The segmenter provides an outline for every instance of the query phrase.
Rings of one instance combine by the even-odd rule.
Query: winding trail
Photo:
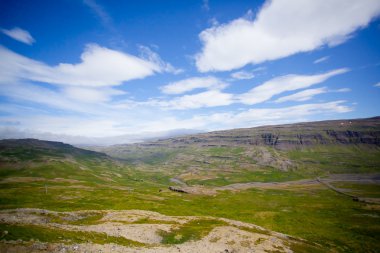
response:
[[[358,196],[348,193],[330,184],[329,182],[322,180],[318,177],[317,176],[317,181],[328,188],[338,193],[349,197],[353,199],[352,200],[361,202],[369,204],[379,204],[380,202],[379,200],[374,200],[366,198],[362,198]]]

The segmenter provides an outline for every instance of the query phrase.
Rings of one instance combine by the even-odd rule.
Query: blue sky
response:
[[[184,129],[203,131],[317,120],[368,117],[380,115],[380,2],[376,0],[355,0],[307,1],[303,0],[243,1],[143,1],[66,0],[52,1],[2,0],[0,4],[0,137],[29,136],[42,135],[49,139],[65,139],[61,136],[105,137],[123,135],[151,135]]]

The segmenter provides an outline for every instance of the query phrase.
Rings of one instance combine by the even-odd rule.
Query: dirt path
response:
[[[347,180],[337,180],[337,181],[329,179],[327,180],[322,180],[322,179],[318,177],[316,180],[323,185],[332,190],[338,193],[351,198],[355,201],[357,201],[370,204],[380,204],[380,200],[375,198],[363,198],[349,193],[345,191],[330,184],[330,182],[347,182],[347,181]],[[359,180],[361,179],[351,180],[353,179],[349,180],[348,181],[348,182],[354,182],[369,183],[367,182],[376,183],[380,183],[376,181],[378,180],[374,180],[366,178],[366,179]]]
[[[268,189],[286,189],[288,190],[305,188],[310,189],[313,187],[318,188],[322,186],[327,187],[337,192],[345,195],[357,200],[369,203],[380,203],[380,199],[360,198],[333,186],[331,183],[338,182],[342,182],[360,184],[380,184],[380,173],[373,173],[371,174],[332,174],[325,178],[307,179],[290,181],[280,182],[256,182],[238,183],[217,187],[211,187],[196,185],[190,186],[180,180],[171,181],[179,184],[175,188],[191,194],[206,195],[216,195],[220,191],[237,191],[246,190],[251,188]]]

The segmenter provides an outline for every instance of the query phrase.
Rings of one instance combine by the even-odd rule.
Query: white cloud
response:
[[[56,66],[50,66],[42,62],[36,61],[13,52],[5,48],[0,46],[0,82],[8,82],[12,80],[21,80],[23,79],[33,81],[43,82],[51,84],[95,87],[119,85],[126,81],[143,78],[152,75],[156,72],[168,71],[156,62],[139,58],[129,54],[99,46],[95,44],[88,44],[81,56],[81,62],[76,64],[61,63]]]
[[[348,69],[337,69],[323,74],[315,75],[289,75],[277,77],[266,82],[261,85],[257,86],[246,93],[242,94],[239,98],[242,103],[250,105],[260,103],[266,101],[270,99],[274,96],[282,93],[287,91],[291,91],[309,87],[315,84],[321,83],[333,76],[344,73],[348,71]]]
[[[349,92],[352,90],[349,88],[342,88],[340,89],[334,90],[331,92]]]
[[[200,89],[219,90],[223,89],[228,85],[217,78],[215,77],[209,76],[207,77],[194,77],[171,83],[167,85],[160,87],[161,91],[166,94],[180,94],[191,91],[196,89]]]
[[[262,84],[255,87],[246,93],[236,94],[221,92],[219,91],[225,88],[227,84],[214,77],[190,78],[161,87],[162,92],[168,94],[182,94],[186,92],[201,88],[210,90],[205,92],[177,97],[169,100],[161,99],[153,99],[147,102],[129,102],[128,106],[139,104],[161,107],[168,110],[181,110],[230,105],[240,103],[250,105],[261,103],[269,100],[274,96],[284,92],[307,88],[313,85],[321,83],[336,75],[346,73],[348,69],[343,68],[330,71],[322,74],[314,75],[295,75],[295,74],[277,77],[267,81]],[[295,94],[280,98],[275,101],[277,103],[288,101],[305,101],[310,99],[315,95],[327,92],[346,92],[347,88],[335,91],[325,88],[305,90]]]
[[[35,40],[28,31],[22,29],[17,27],[14,28],[9,30],[5,29],[1,29],[2,32],[8,36],[16,40],[29,45],[33,44],[35,41]]]
[[[380,82],[376,84],[375,83],[374,87],[380,87]]]
[[[331,47],[344,42],[351,36],[353,32],[368,25],[368,23],[380,13],[380,0],[332,0],[328,1],[302,0],[274,0],[266,2],[254,21],[243,17],[226,24],[210,28],[201,32],[199,36],[203,45],[202,52],[196,55],[196,65],[201,72],[212,71],[224,71],[239,68],[250,63],[256,64],[261,62],[283,58],[301,52],[311,51],[326,45]]]
[[[236,114],[231,114],[229,118],[224,116],[227,123],[234,127],[240,127],[249,125],[254,126],[266,124],[277,124],[289,122],[295,122],[300,121],[304,118],[313,115],[323,114],[327,114],[344,113],[352,111],[353,109],[342,104],[346,101],[332,101],[334,102],[311,104],[306,104],[282,108],[275,108],[251,109],[247,111]]]
[[[77,135],[92,137],[113,136],[127,133],[134,134],[145,132],[155,132],[179,129],[203,129],[212,130],[242,127],[251,127],[266,124],[277,124],[301,121],[321,115],[326,118],[329,114],[337,118],[336,114],[349,111],[353,109],[345,105],[343,101],[337,101],[320,104],[307,104],[289,107],[251,109],[244,111],[232,111],[221,113],[204,113],[199,115],[185,114],[164,110],[169,107],[186,108],[194,108],[225,105],[230,104],[233,99],[230,94],[225,94],[218,91],[207,91],[203,93],[176,98],[164,104],[165,101],[151,101],[135,104],[138,108],[129,111],[124,107],[119,107],[113,103],[88,104],[75,99],[69,98],[57,92],[33,85],[29,87],[9,86],[0,85],[0,93],[8,92],[12,94],[9,98],[13,101],[23,100],[48,105],[48,107],[37,107],[27,103],[20,106],[16,104],[9,104],[0,107],[0,112],[5,112],[0,119],[0,126],[6,126],[10,124],[21,130],[47,132],[56,134]],[[51,111],[49,107],[64,109]],[[8,90],[3,89],[8,86]]]
[[[162,100],[154,100],[144,103],[152,106],[158,106],[164,108],[164,109],[175,110],[194,109],[206,107],[225,106],[233,103],[233,94],[225,93],[221,92],[217,90],[211,90],[203,92],[192,95],[186,95],[179,97],[177,97],[171,100],[166,101]]]
[[[325,93],[329,90],[325,87],[321,87],[323,88],[309,89],[308,89],[286,96],[282,97],[274,101],[276,103],[280,103],[290,101],[298,101],[298,102],[302,101],[306,101],[311,99],[316,95],[324,93]]]
[[[324,56],[326,57],[322,57],[318,59],[313,62],[315,64],[321,63],[329,59],[331,57],[327,56]]]
[[[100,20],[104,26],[110,29],[113,29],[112,23],[112,19],[102,6],[98,4],[95,0],[83,0],[83,3],[91,9],[94,13]]]
[[[175,74],[179,74],[185,71],[182,69],[178,69],[174,67],[169,63],[166,62],[162,60],[158,54],[154,52],[148,47],[140,45],[139,48],[141,54],[141,58],[153,63],[158,66],[161,70],[162,72],[166,72]]]
[[[71,111],[89,114],[97,113],[97,109],[85,104],[81,103],[74,99],[72,99],[57,91],[35,85],[26,83],[12,83],[12,85],[0,85],[0,94],[9,98],[17,102],[28,102],[40,104],[45,105],[44,109],[54,108],[67,111]],[[11,105],[12,107],[15,105]]]
[[[347,113],[354,109],[344,104],[345,101],[334,101],[326,103],[304,104],[295,106],[279,108],[269,108],[251,109],[241,112],[230,112],[196,115],[190,118],[181,119],[174,117],[163,117],[159,120],[150,122],[149,124],[146,124],[141,128],[145,131],[160,131],[185,128],[190,129],[203,129],[210,130],[230,129],[244,127],[252,127],[271,124],[276,124],[291,123],[303,121],[308,121],[309,117],[314,117],[321,116],[325,117],[332,116],[336,118],[338,113]]]
[[[252,73],[247,71],[237,71],[239,72],[235,72],[231,74],[231,77],[235,79],[242,80],[251,79],[255,77],[256,76]]]
[[[106,102],[110,101],[113,96],[126,94],[126,93],[120,90],[118,90],[110,88],[95,88],[97,89],[84,87],[70,86],[72,87],[68,87],[64,88],[63,93],[65,96],[71,99],[76,100],[80,102],[91,103]]]
[[[273,102],[278,103],[290,101],[298,101],[296,102],[306,101],[311,99],[316,95],[331,92],[341,93],[345,92],[349,92],[352,90],[349,88],[343,88],[335,90],[330,90],[326,88],[328,87],[324,87],[320,88],[312,89],[307,89],[287,96],[281,97]]]

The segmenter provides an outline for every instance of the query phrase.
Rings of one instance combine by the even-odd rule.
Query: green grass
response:
[[[338,146],[316,146],[306,149],[297,149],[284,152],[291,160],[296,162],[299,167],[309,171],[315,171],[319,174],[334,173],[360,173],[379,172],[380,158],[380,152],[379,148],[360,145],[342,145]]]
[[[98,160],[80,157],[73,162],[67,161],[43,163],[37,163],[32,166],[19,163],[15,169],[12,164],[4,165],[0,170],[0,178],[23,177],[42,177],[45,181],[0,183],[0,209],[9,209],[25,207],[46,209],[60,211],[89,210],[114,210],[137,209],[156,211],[168,215],[209,216],[229,218],[259,225],[272,230],[303,238],[321,245],[324,249],[339,252],[376,252],[380,247],[380,207],[352,201],[351,199],[324,188],[299,189],[295,190],[262,190],[252,189],[239,192],[221,192],[215,196],[206,196],[176,193],[165,190],[170,183],[169,179],[193,165],[203,166],[204,170],[217,169],[222,165],[231,168],[234,172],[219,172],[216,179],[187,181],[188,183],[216,186],[240,182],[258,181],[262,182],[295,180],[303,178],[312,178],[330,173],[355,173],[378,172],[380,163],[379,151],[349,146],[350,147],[318,147],[310,149],[287,151],[277,151],[280,155],[287,156],[297,165],[296,169],[286,173],[270,167],[262,167],[256,170],[242,169],[239,165],[239,158],[246,162],[250,161],[241,149],[209,148],[204,150],[208,155],[217,156],[231,155],[238,160],[215,159],[212,164],[201,164],[190,161],[187,165],[179,163],[174,165],[170,163],[163,165],[175,156],[174,151],[163,158],[155,158],[146,164],[132,165],[119,164],[102,159]],[[13,226],[2,224],[1,231],[6,230],[12,232],[4,239],[19,238],[27,240],[34,238],[43,241],[63,241],[94,236],[96,241],[106,240],[103,235],[77,234],[61,231],[57,234],[52,231],[42,232],[38,239],[41,228],[33,226]],[[190,223],[163,235],[167,244],[178,243],[199,238],[215,226],[214,221],[203,220],[198,224]],[[380,189],[375,185],[345,185],[343,186],[358,192],[364,197],[378,197]],[[96,224],[101,218],[101,214],[95,214],[73,222],[77,224]],[[318,252],[313,245],[305,249],[306,245],[294,244],[295,252]],[[143,218],[135,223],[157,223],[162,222]],[[81,182],[58,182],[55,178],[75,179]],[[67,222],[61,218],[57,218],[57,222]],[[201,154],[203,150],[197,150],[195,154]],[[117,187],[124,187],[132,190],[124,190]],[[45,184],[49,189],[45,194]],[[67,233],[62,237],[61,233]],[[84,170],[79,167],[88,168]]]
[[[132,209],[138,209],[156,211],[168,215],[184,215],[211,216],[228,218],[256,224],[272,230],[303,238],[320,244],[327,248],[333,248],[341,252],[371,252],[379,246],[380,236],[380,209],[372,209],[368,205],[352,201],[351,199],[326,189],[288,191],[284,190],[248,190],[237,193],[229,192],[223,192],[214,197],[194,195],[186,195],[169,192],[158,192],[158,188],[151,186],[147,188],[142,188],[129,193],[122,191],[104,188],[100,188],[92,191],[79,191],[68,189],[52,191],[46,196],[42,190],[35,187],[23,188],[9,188],[0,190],[0,208],[34,207],[60,211],[113,209],[117,210]],[[64,201],[58,196],[76,194],[79,198],[71,200]],[[153,199],[148,196],[155,196],[163,199]],[[20,192],[28,192],[28,194],[20,194]]]
[[[101,219],[102,219],[104,215],[101,213],[95,213],[91,214],[86,214],[88,215],[84,217],[74,221],[68,222],[69,224],[76,225],[88,225],[99,224]]]
[[[345,189],[349,190],[349,193],[359,197],[376,198],[380,198],[380,185],[378,184],[371,184],[355,183],[339,182],[335,182],[331,184],[336,187],[341,189]]]
[[[206,149],[206,151],[205,152],[211,155],[218,156],[232,156],[239,155],[245,151],[245,148],[241,147],[211,147],[213,148]]]
[[[198,240],[207,235],[211,230],[217,226],[225,225],[225,223],[221,221],[208,219],[202,220],[193,220],[186,223],[178,228],[169,232],[163,231],[159,232],[163,239],[162,239],[161,243],[166,244],[178,244],[186,242],[192,240]]]
[[[20,239],[24,241],[37,240],[44,242],[52,242],[69,244],[78,243],[82,243],[91,242],[99,244],[104,244],[113,243],[133,247],[140,247],[144,246],[144,244],[121,237],[110,236],[103,233],[91,232],[71,231],[59,229],[54,228],[54,229],[39,226],[31,225],[18,225],[0,224],[0,230],[2,233],[0,239],[9,240],[16,240]],[[5,230],[8,233],[4,233]]]
[[[255,182],[280,182],[297,180],[305,178],[304,175],[296,171],[292,171],[284,172],[270,167],[266,167],[259,170],[252,171],[244,169],[245,170],[236,170],[236,172],[224,173],[225,174],[219,173],[216,178],[209,179],[203,180],[196,179],[192,180],[187,180],[186,183],[190,185],[220,186],[223,186],[236,183]]]

